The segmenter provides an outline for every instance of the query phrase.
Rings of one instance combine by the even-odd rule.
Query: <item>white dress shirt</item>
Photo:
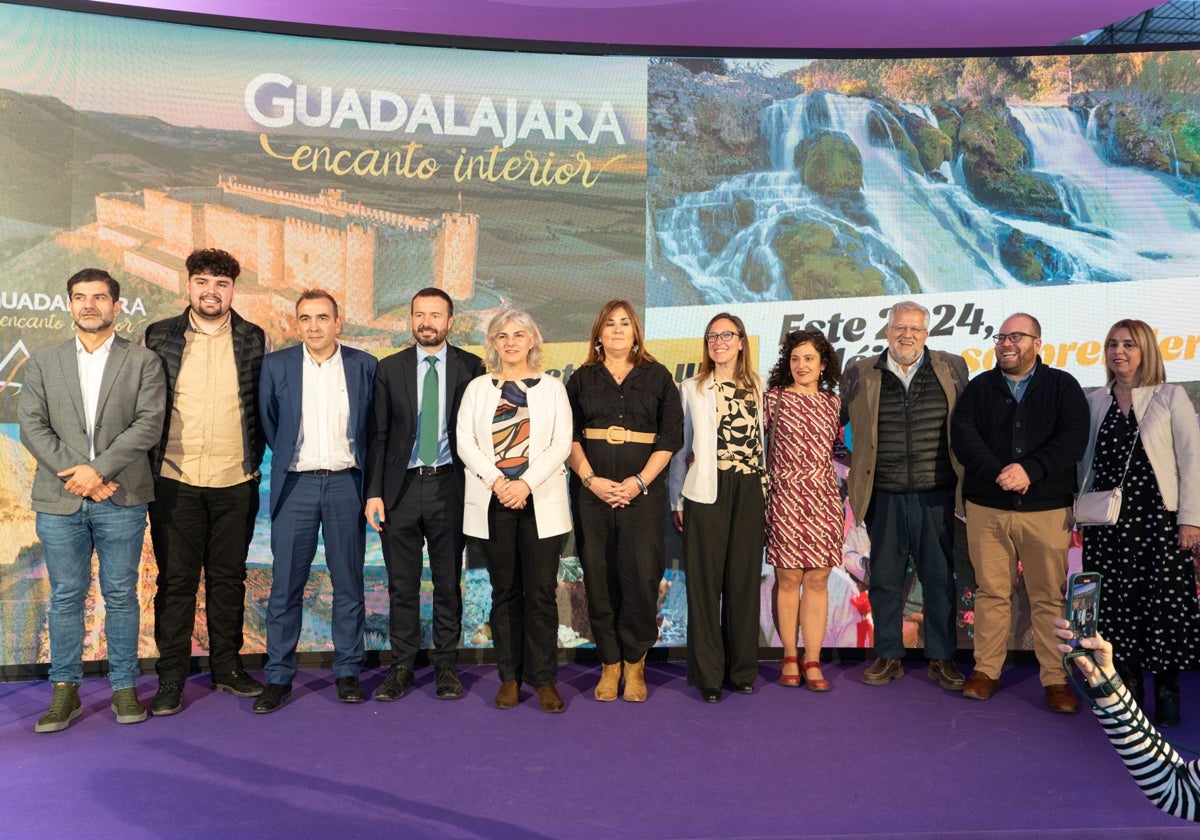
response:
[[[353,454],[350,427],[349,395],[339,345],[335,345],[333,355],[319,364],[313,359],[307,347],[303,349],[302,362],[303,377],[300,439],[297,446],[295,460],[289,470],[300,472],[314,470],[345,470],[356,466]]]
[[[95,459],[94,438],[95,423],[103,375],[115,337],[114,331],[103,344],[93,352],[88,352],[77,335],[76,342],[78,374],[82,395],[89,449],[89,460]]]

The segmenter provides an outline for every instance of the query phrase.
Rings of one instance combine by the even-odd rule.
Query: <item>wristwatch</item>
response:
[[[1096,685],[1087,685],[1086,694],[1093,699],[1099,699],[1109,697],[1115,694],[1123,684],[1119,675],[1114,673],[1111,677]]]

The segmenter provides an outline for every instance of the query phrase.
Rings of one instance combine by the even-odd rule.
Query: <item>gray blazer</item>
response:
[[[1178,524],[1200,526],[1200,431],[1194,406],[1182,386],[1165,384],[1134,388],[1132,392],[1132,409],[1139,428],[1139,436],[1151,465],[1166,510],[1178,511]],[[1112,402],[1111,385],[1091,391],[1087,397],[1091,418],[1087,448],[1077,468],[1080,492],[1091,490],[1091,470],[1099,428]]]
[[[94,434],[95,459],[90,459],[82,395],[76,356],[76,339],[36,351],[29,359],[17,404],[21,441],[38,462],[32,493],[32,508],[39,513],[71,514],[78,510],[83,498],[64,490],[65,481],[56,473],[81,464],[88,464],[108,480],[120,484],[111,500],[117,505],[130,506],[146,503],[154,499],[154,481],[148,454],[161,437],[165,413],[165,381],[159,356],[120,337],[115,337],[103,374],[96,414]]]

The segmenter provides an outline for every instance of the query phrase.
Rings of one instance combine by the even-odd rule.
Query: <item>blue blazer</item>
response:
[[[267,443],[272,451],[270,512],[273,519],[278,514],[288,467],[294,459],[301,430],[303,367],[303,345],[296,345],[264,356],[260,380],[260,414]],[[372,412],[376,358],[368,353],[340,345],[340,351],[348,391],[353,454],[360,471],[357,486],[360,504],[364,504],[362,489],[362,470],[366,465],[368,441],[368,426]]]

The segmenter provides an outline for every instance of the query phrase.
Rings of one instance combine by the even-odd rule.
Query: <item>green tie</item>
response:
[[[429,366],[423,382],[421,410],[419,420],[419,436],[418,459],[423,465],[434,466],[438,457],[439,427],[438,421],[439,407],[439,379],[436,366],[437,358],[431,355],[425,359]]]

